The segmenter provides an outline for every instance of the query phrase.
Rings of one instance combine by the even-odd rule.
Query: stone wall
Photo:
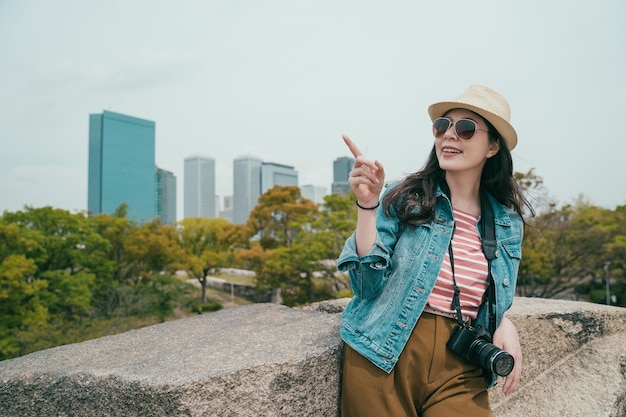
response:
[[[55,348],[0,362],[0,416],[126,416],[317,416],[338,417],[340,373],[342,343],[338,335],[340,314],[347,300],[337,300],[300,310],[272,304],[253,304],[134,330],[122,334]],[[519,329],[524,353],[523,379],[515,393],[504,398],[498,385],[490,393],[494,417],[531,416],[595,416],[626,417],[626,309],[579,302],[518,298],[509,315]]]
[[[254,286],[235,283],[227,280],[208,276],[206,279],[206,283],[207,287],[211,287],[224,292],[229,293],[237,297],[240,297],[256,303],[265,303],[272,302],[277,296],[278,289],[268,289],[260,291]],[[197,278],[192,281],[196,284]]]

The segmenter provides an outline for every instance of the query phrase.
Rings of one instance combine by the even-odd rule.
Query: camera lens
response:
[[[500,376],[507,376],[512,370],[514,366],[514,359],[511,355],[501,349],[492,359],[492,368],[493,372]]]
[[[476,338],[470,346],[469,351],[468,358],[475,363],[486,369],[490,370],[500,376],[507,376],[512,371],[514,364],[514,359],[510,354],[494,345],[482,339]]]

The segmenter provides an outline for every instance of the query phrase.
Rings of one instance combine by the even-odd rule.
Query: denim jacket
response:
[[[355,235],[349,237],[338,260],[338,270],[349,272],[350,282],[354,296],[343,312],[341,322],[341,338],[349,345],[384,371],[391,372],[427,302],[434,285],[452,237],[454,222],[451,205],[447,196],[439,188],[433,221],[422,225],[402,227],[396,217],[388,218],[380,208],[377,212],[377,235],[374,247],[364,256],[359,258],[356,252]],[[488,195],[493,208],[496,230],[497,249],[496,258],[492,260],[492,272],[496,286],[496,325],[499,325],[504,313],[512,305],[521,255],[523,221],[514,211],[501,205],[492,196]],[[473,324],[488,328],[488,307],[484,302]],[[490,387],[495,384],[496,374],[486,375],[486,383]]]

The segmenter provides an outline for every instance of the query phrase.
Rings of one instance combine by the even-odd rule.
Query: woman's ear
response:
[[[487,154],[487,158],[490,158],[494,156],[498,153],[500,149],[500,144],[498,140],[491,142],[489,147],[489,151]]]

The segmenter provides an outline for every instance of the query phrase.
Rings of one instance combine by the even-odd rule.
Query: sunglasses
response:
[[[483,129],[479,129],[477,123],[470,119],[464,118],[453,121],[449,118],[441,117],[434,120],[433,125],[433,133],[435,137],[441,136],[447,132],[451,125],[454,126],[454,132],[459,139],[466,140],[471,139],[477,130],[488,131]]]

